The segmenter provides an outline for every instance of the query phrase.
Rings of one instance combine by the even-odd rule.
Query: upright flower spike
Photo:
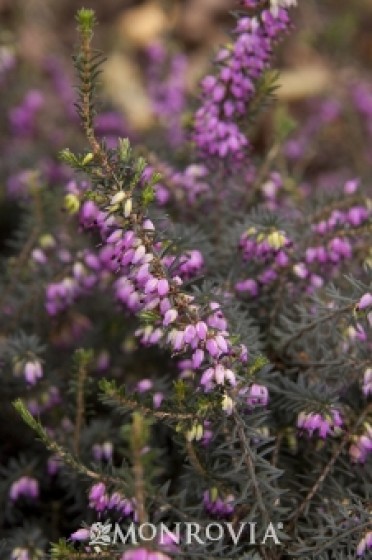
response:
[[[269,66],[274,42],[289,26],[289,17],[285,8],[294,3],[289,0],[277,2],[271,6],[271,10],[262,10],[257,17],[243,16],[239,18],[235,32],[235,40],[232,45],[221,49],[217,55],[216,60],[218,71],[216,75],[207,76],[202,82],[201,105],[195,114],[193,137],[194,142],[202,155],[208,157],[231,158],[236,161],[242,160],[249,146],[246,136],[238,123],[248,114],[250,104],[256,92],[258,81]],[[246,7],[259,7],[259,3],[248,0]]]

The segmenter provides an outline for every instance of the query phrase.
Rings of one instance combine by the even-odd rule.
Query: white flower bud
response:
[[[115,205],[121,203],[126,197],[126,195],[124,191],[119,191],[112,197],[110,203],[111,205]]]
[[[132,211],[133,204],[132,203],[132,199],[130,198],[125,202],[124,209],[124,215],[127,219],[129,217]]]

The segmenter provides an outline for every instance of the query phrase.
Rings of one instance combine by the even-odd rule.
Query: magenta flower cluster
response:
[[[168,256],[160,258],[161,245],[155,241],[155,226],[147,217],[141,224],[137,224],[137,230],[115,228],[113,217],[108,217],[91,202],[85,202],[80,215],[81,223],[86,227],[97,226],[100,230],[104,244],[100,251],[100,259],[110,271],[120,273],[113,286],[116,299],[132,312],[137,314],[147,312],[154,314],[155,323],[138,332],[146,344],[156,344],[162,340],[175,352],[190,352],[194,369],[205,369],[199,382],[205,391],[209,391],[216,385],[230,384],[232,387],[236,382],[236,375],[227,363],[238,361],[245,363],[247,359],[247,351],[244,345],[234,348],[229,339],[226,320],[218,303],[212,301],[207,317],[203,319],[192,295],[179,294],[183,281],[201,270],[203,258],[200,252],[196,250],[189,252],[179,260],[176,270],[173,269],[174,257]],[[115,204],[123,196],[119,193],[112,198],[111,203]],[[129,217],[132,212],[127,199],[125,207]],[[194,318],[185,320],[185,308],[188,316]],[[79,277],[83,279],[91,277],[80,274]],[[77,293],[73,289],[72,298]]]
[[[372,451],[372,425],[366,424],[364,433],[358,436],[355,436],[354,441],[350,447],[349,452],[350,457],[353,462],[365,463],[369,455]]]
[[[95,484],[90,488],[89,495],[89,507],[93,509],[98,513],[101,514],[108,511],[114,511],[119,513],[121,517],[135,516],[135,512],[133,500],[124,497],[118,492],[116,492],[109,494],[104,483],[100,482]]]
[[[343,423],[340,413],[337,409],[331,409],[327,414],[311,412],[310,413],[302,412],[298,415],[297,426],[300,431],[307,434],[311,437],[317,435],[324,440],[329,435],[335,433],[336,429],[341,427]]]
[[[205,509],[207,513],[214,517],[219,518],[227,518],[233,514],[234,510],[234,497],[232,496],[220,497],[216,488],[211,490],[207,490],[204,492],[203,503]]]
[[[168,164],[157,162],[157,171],[161,172],[161,180],[154,186],[156,200],[159,206],[163,206],[172,202],[178,203],[185,200],[189,203],[193,205],[201,198],[206,196],[211,189],[207,181],[208,171],[207,167],[203,164],[199,163],[190,164],[181,170],[177,170]],[[143,174],[144,181],[150,177],[154,171],[153,165],[148,165]]]
[[[238,123],[248,114],[250,103],[257,90],[257,82],[269,65],[274,43],[289,26],[289,16],[285,9],[280,8],[274,13],[269,10],[263,10],[258,17],[240,17],[235,30],[236,40],[230,47],[223,48],[217,53],[216,62],[219,66],[219,71],[217,75],[208,75],[202,82],[202,103],[195,115],[195,119],[193,139],[201,154],[208,156],[217,156],[221,158],[231,157],[236,160],[242,160],[248,146],[248,140]]]
[[[247,278],[238,281],[235,287],[237,291],[255,297],[265,285],[271,284],[287,273],[295,280],[297,285],[302,281],[306,281],[306,289],[308,293],[312,293],[338,272],[341,265],[350,261],[353,255],[354,247],[358,245],[358,238],[353,235],[353,231],[368,225],[371,215],[371,209],[366,205],[351,205],[347,211],[337,210],[331,210],[329,216],[313,224],[312,229],[314,235],[312,239],[306,239],[306,246],[304,250],[299,243],[291,240],[285,232],[275,228],[259,231],[254,227],[250,227],[241,235],[239,247],[246,262],[261,265],[262,271],[254,278]],[[344,186],[344,191],[347,197],[353,195],[358,187],[357,181],[347,181]]]

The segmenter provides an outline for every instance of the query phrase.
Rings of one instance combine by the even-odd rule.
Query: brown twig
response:
[[[235,412],[233,416],[237,427],[241,447],[244,454],[244,460],[248,470],[252,483],[254,494],[256,498],[259,509],[261,513],[264,525],[268,526],[270,519],[264,501],[263,497],[257,478],[249,439],[246,436],[244,429],[244,425],[239,415]],[[265,559],[270,559],[270,552],[263,547],[260,547],[260,554]]]
[[[143,436],[144,422],[143,417],[138,413],[134,413],[133,418],[131,440],[131,444],[133,459],[134,492],[135,493],[136,511],[138,517],[138,521],[140,525],[147,523],[148,517],[145,507],[145,499],[146,495],[145,490],[145,477],[142,452],[144,435]]]
[[[81,363],[78,370],[77,388],[76,395],[76,407],[75,426],[73,442],[73,448],[76,455],[78,456],[79,454],[80,441],[81,431],[84,424],[85,406],[85,397],[84,392],[85,384],[87,376],[87,363]]]
[[[145,406],[138,402],[134,400],[118,394],[113,391],[105,391],[105,394],[115,401],[118,406],[126,407],[130,411],[140,411],[143,415],[152,417],[160,420],[164,420],[168,419],[177,421],[184,420],[197,420],[198,416],[194,413],[180,413],[167,411],[155,410]]]

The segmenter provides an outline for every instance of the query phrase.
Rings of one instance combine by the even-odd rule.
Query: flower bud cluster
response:
[[[225,497],[220,496],[217,488],[213,488],[204,492],[203,503],[205,510],[211,515],[218,518],[227,518],[233,514],[234,510],[234,506],[233,504],[234,498],[231,494]]]
[[[112,442],[108,441],[106,441],[102,443],[101,444],[97,443],[93,445],[92,450],[92,454],[94,458],[95,461],[100,461],[104,460],[106,461],[110,461],[112,460],[113,450],[113,446]]]
[[[250,104],[257,90],[257,82],[268,67],[274,43],[282,33],[289,28],[289,17],[287,12],[283,7],[275,6],[274,10],[263,10],[258,17],[243,16],[239,18],[234,34],[235,41],[218,52],[215,62],[218,66],[218,74],[205,77],[201,84],[202,90],[202,103],[195,116],[193,139],[201,154],[209,157],[214,156],[225,158],[231,157],[235,160],[240,160],[244,157],[248,144],[247,137],[237,123],[247,114]]]
[[[176,170],[169,165],[162,162],[156,161],[156,169],[161,173],[161,180],[154,186],[155,196],[157,202],[159,206],[163,206],[171,201],[186,201],[193,205],[199,199],[201,195],[206,194],[210,191],[210,187],[206,180],[208,174],[208,170],[206,166],[200,163],[196,163],[188,165],[182,170]],[[143,176],[144,181],[151,176],[154,170],[153,166],[148,165],[145,170]]]
[[[311,413],[302,412],[298,415],[297,424],[298,429],[302,432],[306,432],[311,438],[317,431],[317,435],[324,440],[329,434],[334,434],[336,430],[342,426],[343,422],[340,414],[337,409],[332,408],[328,414],[309,412]]]
[[[116,511],[122,516],[135,516],[134,500],[123,497],[119,492],[115,492],[110,495],[104,483],[100,482],[95,484],[90,488],[89,495],[89,506],[97,512],[101,514],[106,511]]]
[[[124,228],[115,226],[114,214],[110,214],[106,222],[99,208],[89,201],[82,206],[80,220],[86,226],[99,228],[103,241],[103,245],[100,251],[100,258],[112,272],[117,271],[121,274],[114,283],[115,297],[133,313],[142,316],[146,315],[148,322],[147,326],[137,332],[146,344],[164,343],[175,353],[190,353],[192,364],[196,370],[203,369],[200,384],[205,391],[211,391],[215,386],[227,384],[234,386],[236,382],[236,376],[231,366],[236,363],[244,363],[247,358],[247,351],[242,347],[234,348],[231,343],[226,320],[218,303],[211,302],[206,311],[202,312],[194,297],[182,291],[183,280],[181,275],[188,277],[198,271],[203,263],[201,254],[197,251],[189,252],[185,257],[181,257],[176,272],[173,268],[174,258],[160,256],[161,247],[155,239],[155,226],[149,218],[135,219],[135,228]],[[123,202],[125,195],[120,192],[110,198],[114,207]],[[126,217],[130,222],[135,213],[132,208]]]
[[[310,227],[313,233],[309,240],[305,239],[306,245],[291,241],[282,230],[273,230],[269,234],[263,231],[258,232],[255,227],[251,227],[240,236],[239,248],[243,253],[243,257],[249,264],[252,260],[256,264],[265,264],[271,260],[270,265],[262,270],[255,278],[248,278],[238,281],[235,287],[238,292],[247,293],[253,297],[257,296],[261,288],[274,282],[286,272],[298,285],[303,286],[308,293],[312,293],[324,285],[325,281],[332,279],[342,265],[350,261],[353,256],[354,249],[360,241],[358,237],[354,235],[358,228],[367,227],[371,217],[370,203],[367,199],[365,204],[354,205],[350,200],[350,207],[346,210],[332,209],[327,218],[317,222]],[[345,183],[344,190],[347,194],[353,194],[358,182],[354,180]]]
[[[354,436],[352,439],[353,443],[349,449],[349,453],[350,457],[353,462],[365,463],[369,454],[372,452],[372,426],[367,423],[364,426],[365,430],[362,435]]]

